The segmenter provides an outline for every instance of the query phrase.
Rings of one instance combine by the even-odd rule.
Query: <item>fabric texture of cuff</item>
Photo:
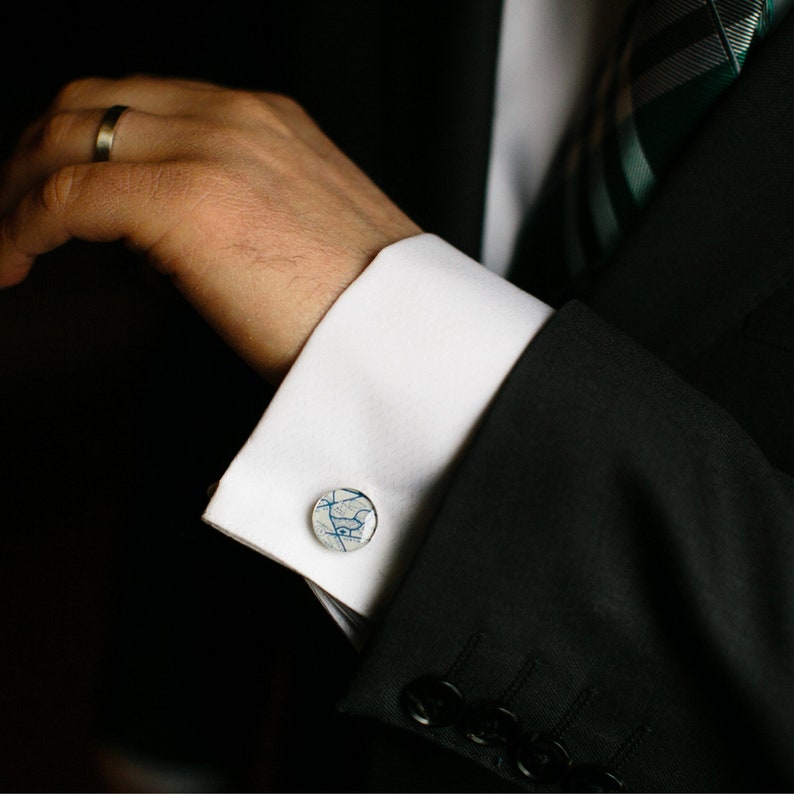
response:
[[[424,234],[388,246],[340,297],[315,330],[253,432],[220,481],[203,516],[207,523],[301,574],[330,597],[367,620],[376,619],[410,561],[446,477],[509,371],[553,310],[491,272],[434,235]],[[352,552],[334,551],[322,545],[313,532],[311,514],[316,501],[327,492],[344,487],[367,494],[377,510],[377,527],[371,542]]]

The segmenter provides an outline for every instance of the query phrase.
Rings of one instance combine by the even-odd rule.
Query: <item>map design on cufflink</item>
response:
[[[342,488],[325,493],[317,502],[312,512],[312,527],[315,535],[322,544],[333,551],[347,552],[356,550],[367,544],[374,535],[377,524],[377,515],[374,505],[366,495],[356,489]]]

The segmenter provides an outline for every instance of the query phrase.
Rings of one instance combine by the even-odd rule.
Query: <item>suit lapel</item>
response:
[[[794,89],[791,78],[794,73],[794,18],[790,14],[751,57],[742,75],[701,127],[610,264],[577,290],[577,296],[674,366],[684,366],[745,316],[794,273]]]

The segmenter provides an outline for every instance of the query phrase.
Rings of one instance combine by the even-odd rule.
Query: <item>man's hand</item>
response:
[[[170,278],[198,310],[251,366],[275,383],[282,379],[326,310],[384,246],[422,231],[334,146],[295,102],[282,96],[225,89],[205,83],[136,77],[121,80],[87,79],[66,86],[46,114],[27,129],[0,180],[0,287],[16,284],[26,277],[36,257],[74,238],[90,241],[122,240]],[[97,131],[108,106],[130,105],[118,122],[110,162],[92,163]]]

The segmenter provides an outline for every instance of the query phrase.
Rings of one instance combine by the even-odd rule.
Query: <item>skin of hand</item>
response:
[[[297,103],[281,95],[243,91],[193,81],[134,76],[118,80],[93,78],[76,81],[64,87],[46,113],[27,128],[0,177],[0,288],[23,282],[36,257],[74,238],[97,242],[121,240],[169,278],[198,311],[248,364],[273,383],[279,383],[330,306],[385,246],[422,231],[330,141]],[[117,123],[111,162],[92,162],[97,131],[108,106],[129,105]]]

